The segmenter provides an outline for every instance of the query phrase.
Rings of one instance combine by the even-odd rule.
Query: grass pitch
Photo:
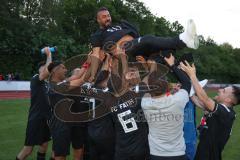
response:
[[[0,123],[1,121],[0,130],[0,160],[13,160],[16,156],[23,146],[25,137],[25,132],[28,112],[29,106],[29,100],[0,100]],[[230,139],[225,147],[223,155],[223,160],[239,160],[240,156],[240,122],[240,118],[237,116],[235,121]],[[37,148],[36,146],[33,153],[28,159],[31,160],[36,160],[36,154]],[[201,110],[197,109],[197,123],[200,119],[202,115]],[[237,115],[240,115],[240,106],[236,106],[235,109]],[[51,149],[51,144],[50,142],[47,157],[47,160],[50,155]],[[212,96],[215,94],[211,92],[210,95]],[[71,159],[70,155],[67,159]]]

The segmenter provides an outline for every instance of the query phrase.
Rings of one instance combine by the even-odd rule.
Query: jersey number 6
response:
[[[118,114],[118,118],[123,128],[125,133],[128,133],[134,131],[138,129],[135,119],[133,117],[126,120],[125,120],[122,118],[128,115],[132,113],[130,112],[132,111],[128,110],[124,112]],[[126,125],[129,124],[128,126]]]

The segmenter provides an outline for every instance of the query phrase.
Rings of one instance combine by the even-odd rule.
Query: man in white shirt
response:
[[[188,76],[181,70],[177,68],[174,64],[174,58],[172,55],[168,58],[165,58],[166,61],[170,67],[170,68],[176,76],[182,85],[182,87],[179,91],[172,95],[161,94],[159,95],[152,95],[146,94],[142,100],[141,104],[149,126],[149,132],[148,139],[149,137],[150,157],[151,160],[186,160],[185,151],[185,144],[183,135],[184,113],[184,108],[186,104],[189,100],[189,94],[191,86]]]

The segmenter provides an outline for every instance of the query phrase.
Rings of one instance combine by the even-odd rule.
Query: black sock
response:
[[[20,160],[17,156],[16,159],[16,160]]]
[[[37,160],[45,160],[46,153],[43,153],[37,152]]]

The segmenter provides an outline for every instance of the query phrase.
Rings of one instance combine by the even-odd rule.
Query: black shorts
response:
[[[42,119],[38,119],[30,120],[28,121],[26,131],[25,146],[29,146],[40,145],[46,142],[48,142],[51,138],[49,137],[51,137],[49,128],[47,124],[47,120],[44,118],[40,118]]]
[[[72,147],[75,149],[79,149],[83,148],[84,144],[86,141],[87,134],[86,136],[87,129],[86,127],[78,126],[72,126],[71,129],[71,137]]]
[[[110,138],[102,139],[91,139],[89,136],[89,147],[90,159],[93,160],[113,160],[114,158],[114,152],[115,146],[114,135],[112,138],[110,134],[109,137]]]
[[[145,154],[136,155],[128,156],[122,154],[122,155],[115,154],[115,156],[114,160],[148,160],[148,156]]]
[[[78,126],[72,126],[60,121],[56,119],[55,120],[50,122],[49,124],[52,136],[53,142],[53,150],[55,154],[55,156],[64,156],[64,157],[70,154],[70,145],[72,141],[72,147],[75,149],[81,149],[83,146],[85,141],[86,133],[86,127]]]
[[[187,160],[187,159],[186,155],[178,156],[164,157],[158,156],[150,155],[150,160]]]

